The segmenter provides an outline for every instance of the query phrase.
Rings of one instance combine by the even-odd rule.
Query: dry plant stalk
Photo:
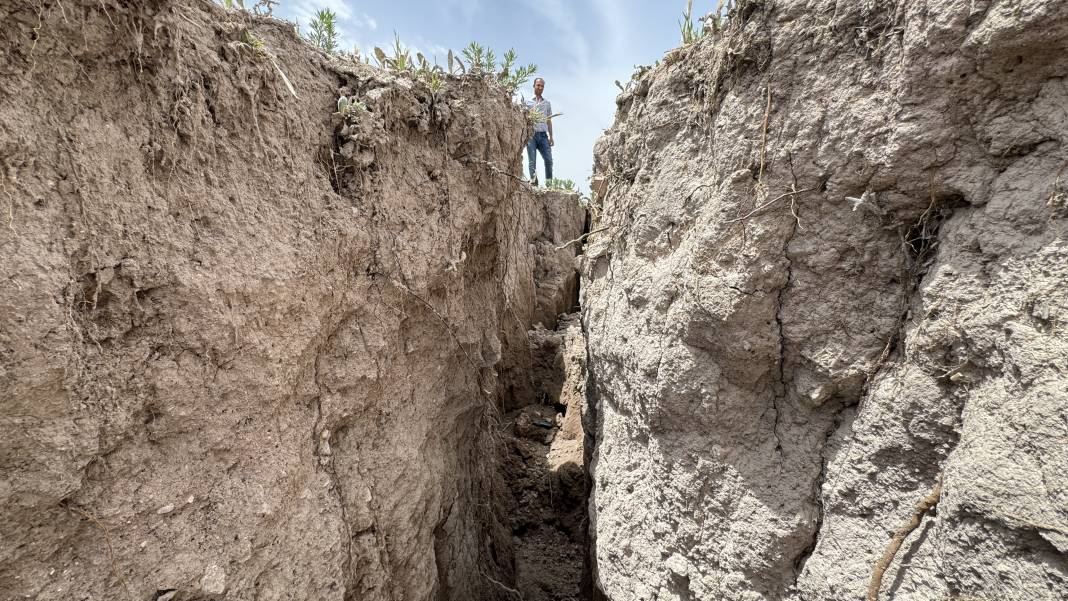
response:
[[[766,152],[767,144],[767,135],[772,104],[772,94],[770,82],[767,88],[767,99],[766,110],[763,121],[760,160],[759,171],[757,181],[762,184],[765,165]]]
[[[874,567],[867,593],[867,601],[878,601],[878,597],[884,575],[904,541],[920,524],[923,518],[930,510],[936,506],[940,499],[942,491],[942,475],[940,474],[932,491],[915,506],[909,521],[902,526],[896,531],[883,555]]]

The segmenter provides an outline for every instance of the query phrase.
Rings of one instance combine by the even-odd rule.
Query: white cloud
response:
[[[371,31],[376,31],[378,28],[378,21],[364,12],[362,15],[354,17],[351,21],[353,26],[367,29]]]
[[[627,37],[629,33],[629,22],[626,17],[627,11],[615,0],[592,0],[596,12],[601,22],[602,29],[608,34],[608,39],[599,45],[603,52],[604,56],[612,57],[621,55],[624,51]]]
[[[451,12],[462,15],[465,22],[470,23],[473,19],[479,8],[480,0],[441,0],[442,5]]]
[[[560,34],[559,39],[572,55],[570,59],[576,71],[580,72],[586,70],[590,63],[590,53],[586,37],[577,27],[578,20],[570,8],[560,0],[539,0],[529,3],[520,3],[520,10],[529,9],[539,14],[549,22]]]

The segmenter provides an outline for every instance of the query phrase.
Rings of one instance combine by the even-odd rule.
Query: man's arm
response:
[[[548,131],[549,145],[554,147],[554,141],[552,120],[550,117],[547,121]],[[548,111],[549,115],[552,115],[552,108],[551,103],[547,103],[548,105]]]

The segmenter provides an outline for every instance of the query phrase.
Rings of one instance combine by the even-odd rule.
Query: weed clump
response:
[[[343,95],[339,99],[337,105],[337,112],[344,117],[352,117],[358,120],[363,115],[369,112],[367,106],[362,102],[358,100],[349,98]]]
[[[577,189],[573,180],[567,179],[552,178],[546,181],[546,187],[549,189],[570,192],[577,192]]]
[[[518,89],[521,86],[529,80],[537,70],[536,64],[530,64],[523,66],[516,66],[517,55],[513,49],[509,49],[504,55],[504,59],[501,65],[501,68],[497,75],[498,80],[509,92],[514,94]]]
[[[253,10],[257,15],[272,16],[274,6],[278,5],[278,0],[257,0],[253,6]],[[247,10],[243,0],[221,0],[221,4],[228,9],[232,9],[236,8],[242,10]]]
[[[274,67],[288,90],[294,98],[299,98],[293,85],[278,63],[277,58],[267,49],[266,44],[262,39],[246,29],[243,33],[241,42],[252,50],[254,55],[258,58],[268,60]]]
[[[532,107],[526,110],[526,117],[529,124],[535,125],[544,123],[551,119],[562,116],[562,113],[554,113],[548,116],[546,116],[539,111]]]
[[[681,36],[683,45],[688,45],[701,39],[705,36],[706,32],[703,26],[699,28],[695,24],[692,17],[693,0],[688,0],[687,7],[679,23]]]
[[[493,74],[495,78],[505,89],[514,94],[537,70],[537,65],[532,63],[524,66],[517,66],[517,54],[513,48],[504,53],[502,61],[498,67],[494,51],[473,41],[462,50],[462,55],[467,62],[466,71],[473,74],[482,75]]]
[[[331,54],[337,53],[339,46],[339,35],[337,29],[337,16],[331,9],[323,9],[316,12],[314,19],[309,23],[310,31],[305,39],[314,46],[323,50]]]

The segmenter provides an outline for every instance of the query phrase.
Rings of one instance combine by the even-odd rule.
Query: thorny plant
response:
[[[339,36],[336,25],[337,21],[337,15],[331,9],[324,9],[316,12],[314,19],[309,23],[310,31],[306,37],[307,41],[313,45],[331,54],[337,53],[339,46]]]
[[[513,94],[534,75],[537,70],[537,65],[532,63],[522,66],[517,66],[518,55],[513,48],[504,53],[501,63],[497,64],[496,56],[493,50],[473,41],[462,50],[462,55],[467,62],[465,72],[480,75],[493,74],[500,85]]]

